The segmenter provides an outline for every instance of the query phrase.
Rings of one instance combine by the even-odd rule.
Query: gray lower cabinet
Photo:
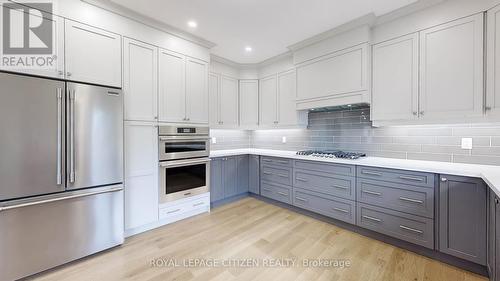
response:
[[[292,204],[292,189],[290,186],[286,186],[278,184],[265,182],[261,182],[261,195],[268,198],[285,203],[290,204]]]
[[[495,277],[494,281],[500,281],[500,201],[498,197],[495,197]]]
[[[496,214],[497,210],[497,200],[496,196],[494,192],[490,190],[488,196],[488,248],[487,246],[488,252],[488,258],[487,263],[488,269],[490,276],[490,280],[495,281],[497,276],[496,261],[497,254],[496,231],[496,222],[497,218]]]
[[[242,156],[236,156],[215,158],[211,160],[210,191],[211,202],[215,202],[248,192],[248,171],[249,169],[248,156],[244,155]]]
[[[331,173],[305,170],[294,168],[293,185],[295,187],[313,191],[355,201],[355,178],[351,176],[337,175]]]
[[[486,265],[487,253],[487,192],[486,186],[481,179],[463,177],[447,175],[441,175],[440,179],[439,194],[439,242],[438,247],[439,251],[482,265]]]
[[[249,192],[255,194],[260,194],[260,156],[256,155],[250,155],[249,158]]]
[[[293,188],[293,205],[297,207],[321,214],[329,217],[349,223],[354,224],[356,219],[355,212],[356,207],[354,201],[344,199],[299,188]]]
[[[384,208],[373,206],[362,203],[358,203],[357,216],[357,222],[358,226],[365,228],[390,236],[432,249],[434,249],[434,220],[391,210]]]

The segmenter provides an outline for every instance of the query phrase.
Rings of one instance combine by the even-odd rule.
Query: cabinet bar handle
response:
[[[337,208],[333,208],[333,210],[345,213],[349,213],[349,211],[344,209]]]
[[[278,163],[284,164],[288,164],[289,162],[285,160],[277,160]]]
[[[269,191],[270,193],[271,189],[266,188],[261,188],[265,191]]]
[[[405,197],[399,197],[400,200],[409,202],[414,203],[423,204],[424,202],[425,201],[413,199]]]
[[[350,189],[348,187],[337,185],[332,185],[332,187],[340,189],[344,189],[345,190]]]
[[[295,197],[296,200],[304,202],[307,202],[309,200],[299,197]]]
[[[263,172],[263,174],[268,175],[272,175],[272,173],[268,172]]]
[[[402,225],[399,226],[399,227],[404,230],[410,231],[413,232],[420,234],[423,234],[423,231],[412,228]]]
[[[193,205],[194,207],[199,206],[204,204],[204,202],[200,202],[198,203],[197,203]]]
[[[283,174],[277,174],[277,176],[285,178],[288,178],[290,176]]]
[[[262,161],[267,162],[272,162],[272,160],[268,159],[264,159],[266,158],[262,159]]]
[[[278,194],[284,196],[288,196],[288,194],[283,192],[278,192]]]
[[[383,195],[379,192],[376,192],[364,190],[362,190],[362,192],[368,194],[373,195],[380,196]]]
[[[303,178],[297,177],[296,178],[297,181],[307,182],[308,180]]]
[[[379,219],[372,217],[364,215],[362,217],[369,220],[377,222],[381,222],[383,220]]]
[[[399,176],[400,179],[407,180],[416,181],[423,182],[424,180],[424,179],[416,177],[406,176]]]
[[[167,214],[175,213],[180,211],[182,209],[178,209],[171,211],[167,212]]]
[[[370,175],[375,176],[383,176],[381,175],[383,174],[374,172],[366,171],[362,171],[362,174]]]

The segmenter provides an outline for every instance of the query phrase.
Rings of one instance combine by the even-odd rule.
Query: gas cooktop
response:
[[[303,150],[305,151],[299,151],[295,154],[300,155],[318,157],[329,158],[350,159],[357,159],[361,157],[365,157],[367,155],[363,153],[346,152],[342,151],[327,150],[323,151],[307,150]]]

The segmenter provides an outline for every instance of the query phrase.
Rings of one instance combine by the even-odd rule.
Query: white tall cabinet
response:
[[[297,97],[296,90],[296,70],[290,70],[285,72],[279,73],[277,76],[277,81],[278,85],[277,89],[278,99],[278,117],[277,121],[278,126],[293,126],[298,124],[303,120],[299,120],[301,112],[297,111],[296,106],[296,101]]]
[[[186,57],[186,69],[185,78],[186,86],[185,85],[186,93],[186,121],[193,123],[208,124],[209,115],[208,98],[208,63],[194,58]]]
[[[210,124],[212,128],[220,128],[233,129],[239,127],[239,110],[240,106],[239,101],[239,90],[238,79],[226,75],[214,73],[210,73],[209,77],[210,115]]]
[[[271,76],[260,79],[259,84],[259,97],[260,109],[259,116],[259,125],[265,127],[272,126],[276,126],[278,122],[277,110],[278,106],[277,83],[277,78],[276,74]]]
[[[134,229],[156,222],[158,219],[159,206],[158,193],[158,143],[157,127],[156,123],[140,122],[126,122],[124,131],[125,139],[125,221],[126,231],[134,231]]]
[[[486,113],[490,116],[500,116],[500,5],[495,7],[487,12],[487,79],[487,83],[486,108]]]
[[[69,80],[78,81],[116,87],[122,87],[122,69],[121,65],[122,57],[122,39],[120,35],[77,22],[65,19],[65,78]]]
[[[154,46],[126,38],[124,38],[124,81],[123,85],[124,97],[124,110],[125,120],[140,121],[148,121],[153,122],[157,121],[158,117],[158,48]]]
[[[244,128],[250,129],[254,129],[258,127],[259,123],[259,80],[240,80],[239,83],[240,110],[240,125]]]

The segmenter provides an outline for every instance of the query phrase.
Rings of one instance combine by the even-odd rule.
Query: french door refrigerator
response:
[[[123,243],[123,103],[121,90],[6,73],[0,73],[0,280],[13,280],[28,276]]]

